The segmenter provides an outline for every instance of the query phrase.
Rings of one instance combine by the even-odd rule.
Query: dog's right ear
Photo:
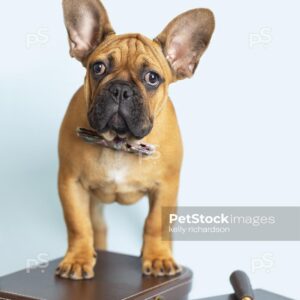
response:
[[[63,7],[65,24],[67,29],[69,39],[70,51],[70,55],[81,61],[85,66],[86,60],[91,53],[105,38],[108,34],[114,34],[114,31],[111,25],[105,8],[99,0],[63,0]]]

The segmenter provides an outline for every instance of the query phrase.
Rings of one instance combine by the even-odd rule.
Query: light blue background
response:
[[[299,205],[300,189],[300,150],[299,131],[300,127],[299,58],[300,49],[299,36],[299,1],[244,0],[208,1],[180,0],[149,1],[129,0],[105,0],[105,4],[117,33],[141,32],[150,37],[155,37],[171,19],[183,11],[196,7],[210,7],[216,14],[217,28],[209,50],[202,59],[195,78],[172,85],[170,92],[176,107],[185,145],[185,156],[179,202],[183,206],[230,205]],[[0,276],[25,267],[28,259],[34,259],[41,253],[47,253],[50,259],[63,255],[66,248],[66,233],[56,187],[57,166],[57,138],[59,126],[71,96],[83,81],[84,70],[79,63],[69,57],[66,33],[64,28],[60,1],[3,1],[0,12],[1,61],[0,70],[0,124],[1,128],[0,171]],[[299,300],[300,291],[298,282],[300,265],[300,243],[228,242],[177,242],[175,246],[175,255],[178,261],[194,270],[195,276],[193,298],[222,294],[231,290],[228,281],[229,274],[236,268],[244,269],[251,275],[254,287],[262,287]],[[147,201],[143,200],[133,207],[108,206],[106,216],[109,226],[109,249],[116,251],[138,255],[140,250],[143,223],[147,212]],[[261,268],[253,270],[252,265],[256,261],[265,262]],[[272,264],[260,259],[267,254],[272,256]],[[260,43],[251,46],[258,36],[262,39]]]

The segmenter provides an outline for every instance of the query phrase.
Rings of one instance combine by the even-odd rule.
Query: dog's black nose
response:
[[[110,86],[109,90],[112,96],[112,97],[116,103],[120,103],[121,101],[125,101],[131,99],[133,95],[133,91],[131,87],[129,86],[127,82],[115,82]]]

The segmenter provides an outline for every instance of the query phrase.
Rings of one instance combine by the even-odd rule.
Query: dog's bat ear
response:
[[[174,73],[176,79],[182,79],[193,76],[201,57],[209,45],[215,26],[214,14],[209,9],[193,9],[195,10],[188,11],[180,15],[170,22],[164,30],[155,40],[160,44],[167,59]]]
[[[105,8],[99,0],[63,0],[64,19],[68,34],[70,47],[70,55],[81,61],[85,65],[87,58],[91,53],[105,38],[108,34],[114,34],[114,31],[111,25]]]

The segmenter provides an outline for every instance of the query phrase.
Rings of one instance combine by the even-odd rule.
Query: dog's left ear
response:
[[[68,32],[70,48],[70,55],[81,61],[85,65],[87,58],[96,47],[104,40],[107,35],[114,33],[105,8],[99,0],[63,0],[63,7],[65,23]]]
[[[194,9],[180,15],[167,25],[163,32],[155,39],[162,47],[164,53],[174,73],[176,79],[183,79],[187,77],[191,77],[194,73],[201,57],[209,45],[215,26],[214,14],[209,9]]]

